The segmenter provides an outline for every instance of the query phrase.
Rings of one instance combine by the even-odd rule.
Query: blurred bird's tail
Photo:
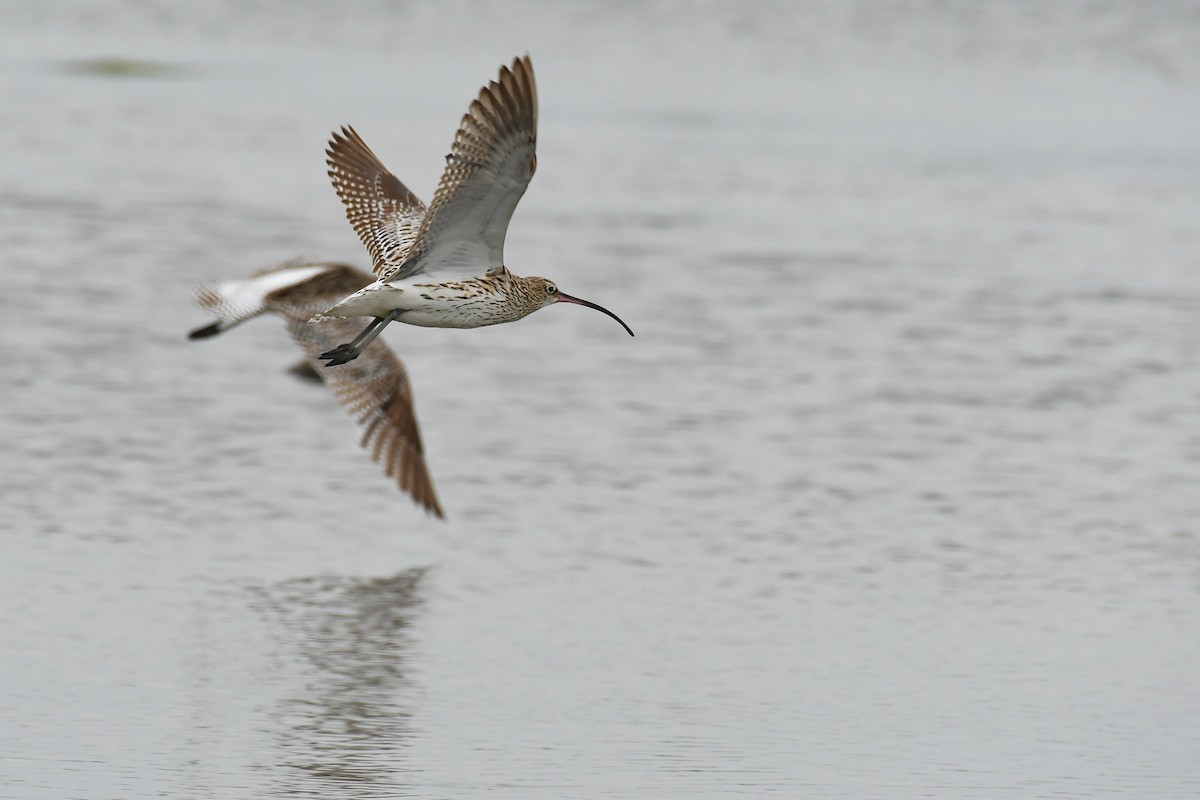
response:
[[[208,325],[192,330],[188,335],[189,339],[207,338],[222,333],[247,320],[264,313],[267,309],[264,303],[264,294],[258,285],[259,281],[252,280],[216,280],[205,283],[197,287],[194,294],[198,305],[217,316],[217,320]]]

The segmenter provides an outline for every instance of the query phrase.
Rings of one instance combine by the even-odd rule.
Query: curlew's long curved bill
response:
[[[597,304],[587,301],[559,292],[558,297],[558,302],[565,302],[577,304],[599,311],[609,316],[618,322],[628,332],[631,337],[635,335],[633,332],[617,315]]]

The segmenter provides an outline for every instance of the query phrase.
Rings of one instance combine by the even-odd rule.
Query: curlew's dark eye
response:
[[[553,284],[548,284],[545,290],[547,294],[552,296],[558,293],[557,287]]]

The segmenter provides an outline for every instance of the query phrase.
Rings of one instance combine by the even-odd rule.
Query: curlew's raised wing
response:
[[[326,151],[328,174],[339,197],[345,206],[347,218],[372,256],[375,275],[383,281],[390,277],[405,259],[427,210],[422,201],[388,170],[352,127],[344,126],[340,133],[334,131]]]
[[[319,355],[358,334],[362,324],[354,318],[331,318],[310,325],[309,319],[338,300],[372,283],[372,277],[359,269],[336,263],[288,262],[241,281],[217,281],[199,288],[196,298],[201,305],[219,315],[216,323],[192,332],[192,339],[218,334],[237,323],[269,311],[283,315],[292,338],[302,347],[308,360],[353,417],[361,432],[361,444],[396,483],[427,511],[439,517],[444,517],[423,453],[423,446],[415,413],[410,382],[402,362],[380,338],[371,343],[357,359],[335,370],[325,369]]]
[[[424,272],[441,280],[457,280],[478,276],[503,265],[503,247],[509,222],[536,169],[537,92],[531,59],[526,55],[500,70],[498,79],[485,86],[462,119],[438,188],[405,259],[392,276],[397,279]]]

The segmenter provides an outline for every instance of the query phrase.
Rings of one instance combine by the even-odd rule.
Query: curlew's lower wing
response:
[[[404,260],[415,238],[426,211],[423,202],[388,170],[352,127],[345,126],[340,133],[333,133],[326,151],[328,172],[334,187],[345,207],[348,220],[370,253],[374,264],[373,269],[379,279],[385,280],[393,274]]]
[[[499,78],[483,88],[461,121],[438,188],[405,259],[394,274],[398,279],[424,271],[439,280],[457,280],[478,276],[503,265],[503,247],[509,222],[536,169],[537,96],[533,67],[527,55],[500,69]]]
[[[330,270],[301,285],[280,290],[266,297],[267,306],[285,316],[289,332],[354,419],[361,431],[361,444],[406,493],[429,512],[439,517],[444,516],[426,463],[409,380],[402,362],[381,338],[373,341],[358,358],[334,370],[324,369],[319,355],[356,336],[361,330],[361,320],[354,318],[333,318],[310,324],[309,319],[336,301],[372,282],[371,277],[356,269],[342,266]]]

